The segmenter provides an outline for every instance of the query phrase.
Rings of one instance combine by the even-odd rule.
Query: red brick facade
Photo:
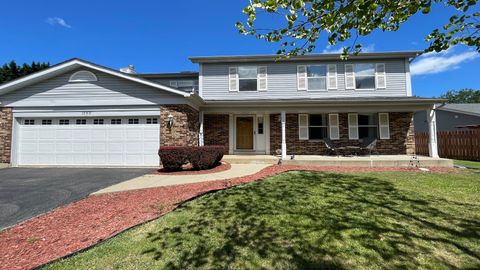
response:
[[[378,140],[377,147],[379,154],[414,154],[415,148],[413,118],[413,113],[389,112],[390,130],[390,139],[383,140]],[[298,134],[298,114],[286,114],[286,121],[287,154],[321,155],[326,154],[326,149],[323,141],[300,140]],[[348,140],[348,113],[339,113],[340,139],[333,141],[336,146],[359,146],[361,143],[357,140]],[[272,153],[281,148],[281,131],[280,114],[270,115],[271,130],[270,131],[270,145]]]
[[[225,154],[228,154],[229,142],[229,115],[224,115],[226,114],[221,115],[213,114],[209,115],[205,114],[204,117],[204,145],[221,145],[225,147]]]
[[[199,112],[188,105],[180,104],[182,105],[162,105],[160,108],[160,146],[198,146],[199,130]],[[167,125],[169,115],[173,115],[174,124],[170,129]]]
[[[12,130],[13,116],[11,108],[0,108],[0,163],[10,163],[11,152]]]

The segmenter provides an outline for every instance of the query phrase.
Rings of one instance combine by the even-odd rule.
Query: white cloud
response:
[[[460,64],[474,59],[480,56],[479,52],[473,51],[468,51],[460,53],[454,54],[454,48],[450,48],[446,50],[439,53],[432,52],[424,54],[417,59],[410,67],[412,76],[419,75],[434,74],[456,69],[460,68]]]
[[[72,26],[68,24],[67,23],[63,18],[55,17],[48,17],[46,21],[47,23],[54,26],[55,25],[59,25],[66,28],[72,28]]]
[[[343,47],[337,48],[333,48],[329,45],[321,52],[324,53],[335,54],[339,53],[343,53]],[[363,46],[361,52],[363,53],[367,53],[375,51],[375,44],[368,44],[370,45]]]

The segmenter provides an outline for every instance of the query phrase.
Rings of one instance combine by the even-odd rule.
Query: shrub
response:
[[[189,160],[193,168],[197,170],[203,170],[211,168],[220,163],[220,162],[223,157],[224,147],[220,146],[203,146],[201,147],[194,147],[190,153]]]
[[[168,146],[164,147],[161,147],[158,153],[159,153],[160,159],[164,169],[167,171],[176,171],[181,170],[182,166],[188,162],[189,147]]]
[[[161,147],[159,151],[159,155],[163,166],[166,171],[177,171],[182,169],[182,166],[189,162],[190,162],[194,169],[199,170],[209,169],[220,163],[225,149],[223,146],[211,146],[191,147],[169,146],[167,147]]]

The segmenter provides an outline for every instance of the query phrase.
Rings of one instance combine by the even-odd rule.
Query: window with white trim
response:
[[[257,84],[258,70],[256,66],[239,66],[237,71],[238,75],[239,91],[258,91]]]
[[[158,118],[146,118],[146,124],[158,124]]]
[[[327,66],[325,65],[308,65],[306,66],[307,74],[307,90],[315,91],[316,90],[327,90]]]
[[[122,120],[120,119],[111,119],[111,124],[114,125],[118,125],[122,124]]]
[[[25,119],[24,121],[24,125],[35,125],[35,120],[33,119]]]
[[[104,123],[104,119],[94,119],[93,122],[94,125],[103,125]]]
[[[48,119],[44,119],[43,121],[42,119],[42,125],[52,125],[52,120]]]
[[[375,65],[373,64],[367,63],[364,63],[360,64],[356,64],[354,65],[355,77],[355,85],[356,89],[375,89]]]
[[[378,127],[376,114],[358,114],[358,138],[362,140],[363,139],[374,139],[378,138]]]
[[[259,116],[257,119],[257,133],[260,135],[264,134],[264,118],[263,116]]]
[[[86,125],[86,119],[76,119],[76,125]]]
[[[135,119],[128,119],[128,124],[139,124],[139,119],[137,118],[133,118]]]
[[[319,140],[323,139],[328,138],[328,130],[327,115],[323,114],[310,114],[309,117],[309,139],[312,140]]]
[[[60,119],[59,121],[59,125],[69,125],[69,119]]]
[[[80,70],[82,71],[78,71],[71,75],[69,79],[69,82],[87,82],[98,81],[97,77],[96,76],[93,72],[85,70]]]

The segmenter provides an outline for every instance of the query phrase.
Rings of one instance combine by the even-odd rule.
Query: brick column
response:
[[[160,108],[160,146],[198,146],[199,140],[199,112],[188,105],[182,104],[178,105],[162,105]],[[168,128],[168,117],[170,114],[173,118],[173,126]]]
[[[3,106],[0,110],[0,163],[10,163],[11,159],[11,147],[12,137],[13,117],[12,108],[4,108]]]

